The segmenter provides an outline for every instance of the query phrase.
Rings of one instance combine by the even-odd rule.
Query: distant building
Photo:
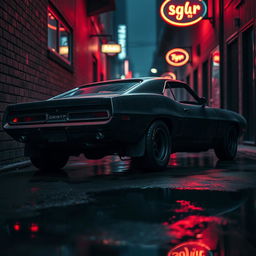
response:
[[[43,0],[38,1],[30,0],[17,1],[11,0],[2,0],[0,7],[0,116],[2,120],[3,112],[8,104],[31,101],[43,100],[81,84],[94,81],[100,81],[108,78],[108,70],[106,56],[100,52],[100,48],[101,44],[106,38],[98,36],[105,33],[104,25],[106,27],[109,19],[107,14],[101,15],[100,14],[113,10],[115,6],[114,0],[100,0],[96,1],[92,0],[51,0],[53,1]],[[0,166],[22,159],[23,153],[23,145],[12,140],[1,128],[0,131]]]

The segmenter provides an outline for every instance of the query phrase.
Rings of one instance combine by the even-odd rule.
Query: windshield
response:
[[[99,94],[121,94],[130,89],[137,84],[138,84],[139,80],[135,81],[130,81],[116,82],[97,84],[93,84],[73,89],[69,91],[59,95],[55,96],[54,99],[63,98],[74,97],[86,95]]]

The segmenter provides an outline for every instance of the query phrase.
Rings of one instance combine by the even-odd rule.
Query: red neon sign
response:
[[[206,245],[202,243],[196,242],[186,242],[174,247],[170,252],[169,250],[168,256],[208,256],[212,256],[212,253],[209,247]]]
[[[220,53],[219,52],[215,52],[213,55],[212,60],[213,58],[213,63],[217,65],[221,64],[220,63]]]
[[[203,19],[207,12],[207,6],[203,0],[165,0],[162,4],[160,8],[160,14],[163,20],[169,24],[171,25],[184,27],[185,26],[190,26],[195,24]]]
[[[166,54],[166,60],[169,65],[179,67],[184,65],[188,63],[190,57],[188,52],[185,50],[180,48],[176,48],[171,50]]]

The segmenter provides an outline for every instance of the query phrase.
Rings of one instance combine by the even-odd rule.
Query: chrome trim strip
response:
[[[78,122],[70,123],[72,122],[58,123],[46,123],[26,125],[12,125],[6,124],[2,127],[5,129],[11,130],[12,129],[20,129],[33,128],[37,128],[54,127],[69,127],[78,126],[95,125],[103,125],[108,123],[112,120],[112,116],[111,118],[105,121],[87,122]]]
[[[10,123],[11,126],[18,126],[22,125],[26,126],[35,124],[39,124],[43,125],[48,124],[68,122],[73,123],[71,122],[85,121],[83,122],[89,121],[87,122],[99,120],[99,122],[107,120],[111,117],[109,110],[96,110],[92,111],[82,111],[84,112],[79,111],[75,112],[71,112],[67,113],[67,119],[63,121],[64,120],[49,120],[48,116],[50,115],[47,112],[45,115],[45,120],[37,121],[23,122],[19,122],[19,124],[11,122]],[[88,113],[94,113],[96,112],[107,112],[107,117],[102,117],[104,118],[99,117],[91,118],[85,118],[75,119],[69,118],[70,113],[71,114]]]

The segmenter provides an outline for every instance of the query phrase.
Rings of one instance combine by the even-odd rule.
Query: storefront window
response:
[[[53,52],[63,60],[69,64],[71,64],[71,33],[69,29],[65,26],[63,21],[50,9],[48,9],[48,49],[52,52]]]
[[[53,51],[57,51],[57,23],[57,19],[53,16],[51,12],[48,12],[48,47]]]

